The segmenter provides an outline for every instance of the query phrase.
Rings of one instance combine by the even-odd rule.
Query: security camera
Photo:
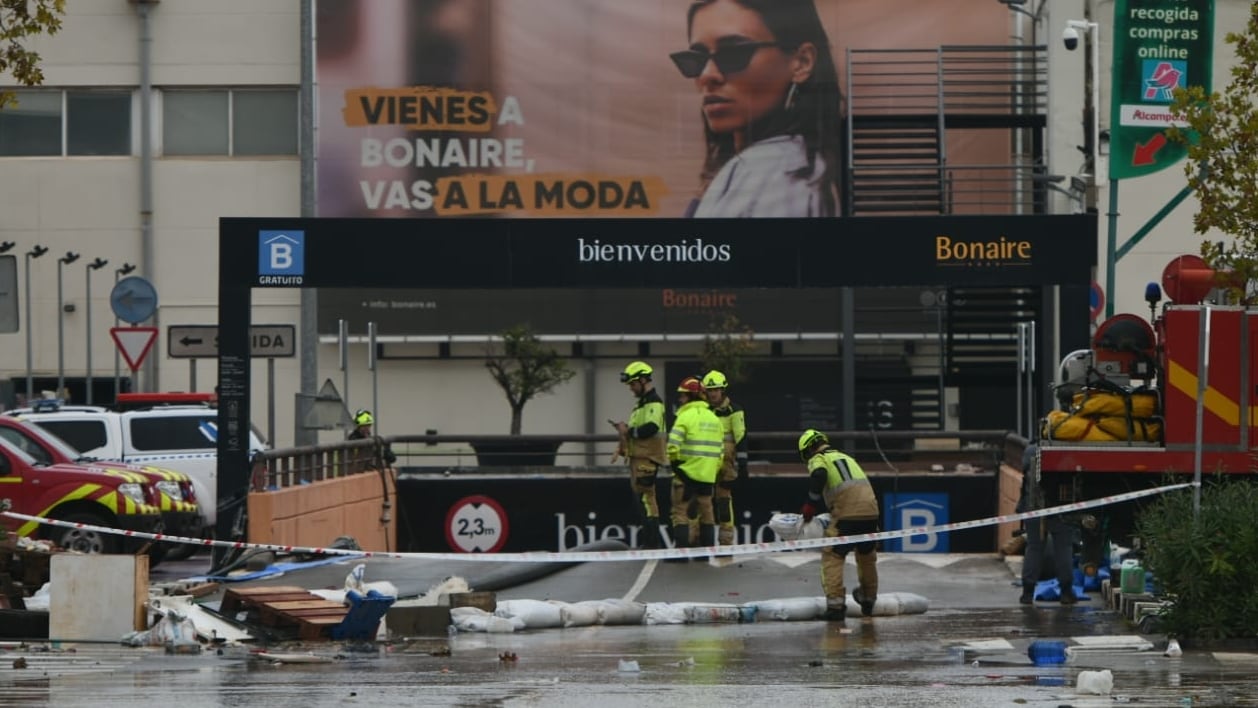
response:
[[[1063,30],[1062,38],[1065,48],[1072,51],[1075,50],[1079,42],[1079,33],[1074,27],[1068,26]]]

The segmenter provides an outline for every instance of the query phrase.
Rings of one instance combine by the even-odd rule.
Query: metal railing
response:
[[[254,458],[253,490],[258,491],[279,489],[383,469],[386,448],[398,456],[394,468],[402,472],[458,474],[519,474],[624,473],[624,462],[610,462],[618,440],[617,435],[402,435],[259,452]],[[1021,446],[1011,446],[1012,434],[1004,430],[942,431],[867,430],[827,432],[834,445],[857,458],[868,471],[952,471],[958,468],[991,471],[1002,461],[1020,461]],[[752,474],[803,474],[796,447],[799,431],[750,433]]]

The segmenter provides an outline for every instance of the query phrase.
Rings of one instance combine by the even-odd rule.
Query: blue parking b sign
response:
[[[942,493],[892,493],[883,496],[883,512],[884,530],[889,531],[946,524],[949,522],[949,495]],[[886,550],[892,552],[922,552],[949,553],[948,533],[928,533],[889,539],[883,543]]]
[[[304,276],[304,231],[296,230],[285,231],[269,230],[259,230],[259,253],[258,274],[264,276]]]

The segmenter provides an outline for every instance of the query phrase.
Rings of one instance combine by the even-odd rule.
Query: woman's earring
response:
[[[784,110],[789,111],[794,108],[798,89],[798,82],[792,82],[786,95],[783,106]]]

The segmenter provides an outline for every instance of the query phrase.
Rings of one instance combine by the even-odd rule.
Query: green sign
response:
[[[1114,13],[1114,44],[1111,107],[1111,129],[1109,175],[1111,179],[1138,177],[1156,172],[1173,164],[1185,156],[1186,147],[1168,141],[1166,131],[1174,122],[1170,110],[1174,89],[1190,86],[1210,87],[1213,56],[1213,0],[1116,0]]]

